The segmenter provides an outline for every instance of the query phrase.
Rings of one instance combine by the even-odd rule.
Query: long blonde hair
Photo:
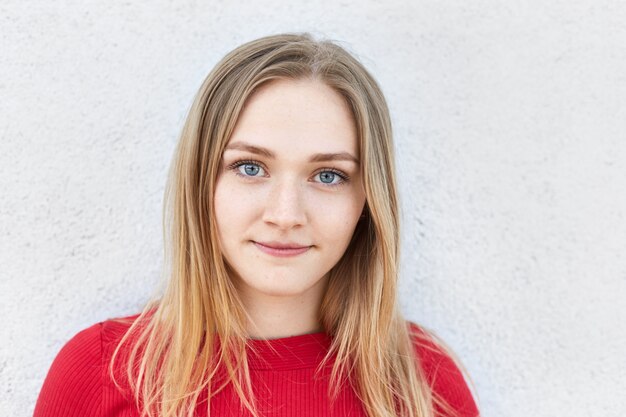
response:
[[[381,89],[363,66],[340,46],[328,41],[315,41],[307,34],[284,34],[261,38],[238,47],[223,58],[206,78],[196,96],[183,129],[170,173],[164,211],[166,243],[172,244],[166,251],[168,283],[161,298],[148,304],[118,345],[112,363],[119,359],[124,365],[124,373],[143,416],[192,416],[202,390],[210,397],[230,383],[243,404],[253,415],[257,415],[246,359],[246,316],[241,302],[231,280],[219,247],[213,199],[222,154],[246,101],[259,86],[271,80],[309,78],[322,81],[344,97],[353,113],[358,135],[362,176],[366,195],[366,217],[358,223],[348,249],[329,275],[328,288],[322,303],[320,314],[324,330],[333,338],[328,358],[334,356],[331,396],[347,378],[351,381],[369,416],[433,417],[433,395],[420,370],[406,323],[399,312],[396,300],[399,248],[399,218],[390,117]],[[120,349],[126,342],[131,349]]]

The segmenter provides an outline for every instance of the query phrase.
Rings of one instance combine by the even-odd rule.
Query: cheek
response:
[[[234,232],[244,223],[252,208],[252,195],[248,192],[242,192],[241,187],[231,181],[226,177],[217,180],[214,198],[214,205],[216,220],[220,236],[220,238],[232,236],[228,233]]]
[[[225,216],[228,214],[228,200],[227,195],[224,194],[228,187],[224,187],[223,180],[218,179],[216,183],[215,193],[213,199],[216,222],[220,229],[226,220]]]
[[[361,215],[365,199],[358,196],[353,196],[343,201],[337,201],[317,208],[315,218],[320,230],[328,241],[332,241],[337,245],[346,246],[350,240]]]

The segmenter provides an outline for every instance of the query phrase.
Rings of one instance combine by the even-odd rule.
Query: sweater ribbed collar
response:
[[[247,350],[249,366],[252,369],[277,370],[282,370],[308,368],[316,368],[320,364],[330,348],[331,342],[331,338],[324,332],[315,333],[268,340],[248,339],[247,344]]]

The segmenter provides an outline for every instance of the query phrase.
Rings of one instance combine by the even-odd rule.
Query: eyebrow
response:
[[[243,142],[235,142],[228,145],[224,150],[238,150],[245,151],[267,157],[271,159],[275,159],[275,155],[273,152],[266,148],[253,145]],[[309,162],[320,162],[341,160],[350,161],[359,164],[359,160],[349,152],[340,152],[338,153],[316,153],[309,158]]]

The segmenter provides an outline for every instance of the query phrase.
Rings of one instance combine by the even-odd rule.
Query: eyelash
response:
[[[263,170],[267,171],[266,167],[260,161],[252,160],[239,160],[227,166],[227,169],[234,171],[235,174],[246,179],[252,179],[256,177],[254,177],[241,174],[237,169],[243,165],[251,164],[249,165],[257,165],[263,169]],[[320,183],[327,187],[335,188],[343,185],[348,182],[350,178],[347,174],[342,171],[338,170],[334,168],[322,168],[314,174],[317,175],[324,172],[329,172],[335,174],[342,180],[335,184]]]

